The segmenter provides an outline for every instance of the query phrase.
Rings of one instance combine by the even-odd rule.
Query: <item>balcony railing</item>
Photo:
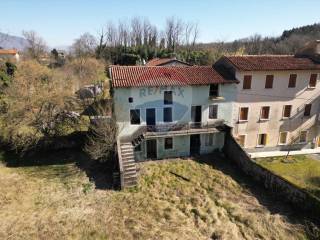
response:
[[[204,122],[194,123],[176,123],[162,124],[151,126],[147,126],[147,132],[159,132],[159,133],[163,132],[178,131],[186,131],[200,129],[204,129],[202,130],[208,129],[217,128],[215,127],[223,126],[224,122],[224,120],[218,120],[214,122],[210,122],[202,123]]]
[[[158,135],[166,135],[172,133],[178,133],[187,134],[197,132],[205,132],[216,129],[218,127],[222,127],[226,121],[222,120],[218,120],[214,122],[210,122],[202,123],[204,122],[194,123],[172,123],[153,125],[141,126],[133,133],[129,136],[122,137],[120,141],[133,141],[137,138],[142,135],[147,135],[151,136]]]

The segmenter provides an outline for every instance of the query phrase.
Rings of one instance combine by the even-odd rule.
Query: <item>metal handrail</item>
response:
[[[122,190],[124,187],[124,177],[123,172],[124,172],[123,168],[122,157],[121,150],[120,141],[121,140],[117,139],[117,147],[118,155],[117,153],[118,157],[119,166],[120,180],[120,186]]]

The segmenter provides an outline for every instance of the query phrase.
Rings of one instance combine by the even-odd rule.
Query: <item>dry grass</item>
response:
[[[304,189],[312,193],[320,199],[320,159],[315,157],[314,155],[297,155],[293,156],[289,156],[287,159],[284,157],[278,157],[264,158],[256,159],[257,163],[267,168],[291,182]]]
[[[283,215],[271,213],[267,208],[260,204],[257,198],[244,187],[240,185],[229,176],[209,165],[189,160],[183,161],[170,161],[143,163],[141,169],[138,187],[121,192],[109,190],[97,190],[84,173],[73,163],[47,166],[7,168],[3,163],[0,167],[0,239],[174,239],[251,239],[306,239],[301,225],[290,223]]]

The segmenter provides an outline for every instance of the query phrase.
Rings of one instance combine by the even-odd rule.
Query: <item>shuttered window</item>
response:
[[[242,121],[247,121],[248,119],[248,114],[249,108],[247,107],[241,107],[240,109],[240,113],[239,120]]]
[[[315,88],[317,83],[317,74],[311,74],[309,83],[309,87],[311,88]]]
[[[310,116],[311,112],[312,104],[306,104],[305,107],[304,112],[304,116]]]
[[[209,92],[209,96],[215,98],[219,96],[219,85],[217,84],[210,84]]]
[[[269,119],[270,106],[269,108],[269,106],[265,106],[261,108],[261,114],[260,118],[261,120],[265,120]]]
[[[274,76],[272,75],[267,75],[266,78],[265,87],[266,89],[270,89],[273,88],[273,84]]]
[[[172,122],[172,109],[171,107],[167,107],[163,109],[163,121],[166,122]]]
[[[246,75],[244,76],[243,85],[243,89],[251,89],[252,76],[250,75]]]
[[[130,120],[131,124],[138,125],[140,124],[140,110],[138,109],[134,109],[130,110]]]
[[[299,139],[299,143],[306,143],[307,141],[307,131],[301,131],[300,134]]]
[[[265,146],[267,143],[267,134],[258,134],[258,144],[256,145],[261,146]]]
[[[246,135],[239,135],[237,140],[239,144],[241,147],[245,147],[245,143]]]
[[[165,138],[165,142],[164,146],[165,144],[165,149],[172,149],[173,147],[173,138]]]
[[[290,105],[285,105],[284,107],[283,114],[284,119],[285,118],[289,118],[291,116],[291,112],[292,106]]]
[[[281,145],[285,145],[287,142],[287,138],[288,132],[280,132],[279,137],[279,144]]]
[[[209,108],[209,119],[217,119],[218,109],[218,105],[210,105]]]
[[[164,91],[164,103],[165,105],[170,104],[174,103],[173,102],[172,91]]]
[[[295,88],[296,86],[296,84],[297,74],[290,74],[288,86],[288,88]]]

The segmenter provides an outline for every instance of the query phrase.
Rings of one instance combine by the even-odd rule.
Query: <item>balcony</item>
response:
[[[146,126],[145,138],[163,137],[168,136],[177,136],[186,135],[197,134],[208,133],[219,132],[219,128],[221,128],[224,124],[224,120],[218,120],[214,122],[198,123],[177,123],[163,124],[152,126]]]

